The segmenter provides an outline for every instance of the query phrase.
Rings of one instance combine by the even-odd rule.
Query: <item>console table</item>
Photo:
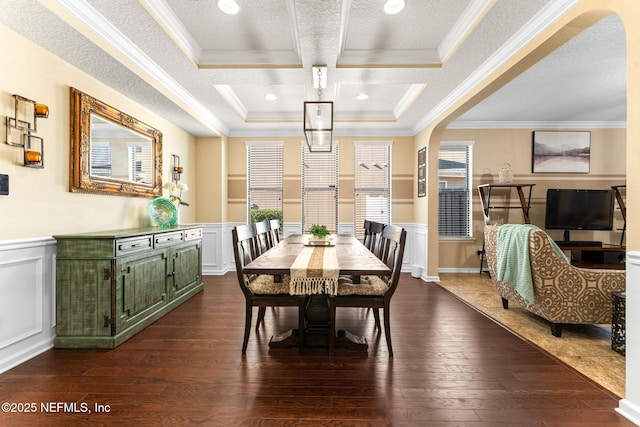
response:
[[[113,348],[119,345],[203,289],[201,243],[203,230],[199,225],[164,228],[155,227],[53,236],[57,240],[56,271],[56,297],[57,335],[54,342],[56,348]]]

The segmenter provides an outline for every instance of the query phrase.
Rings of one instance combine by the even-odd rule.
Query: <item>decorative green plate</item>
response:
[[[176,206],[168,198],[160,197],[155,199],[150,203],[148,211],[151,220],[156,226],[165,227],[173,226],[177,222],[178,214]]]

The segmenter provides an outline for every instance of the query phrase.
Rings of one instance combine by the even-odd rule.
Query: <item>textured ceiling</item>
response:
[[[548,25],[572,0],[408,0],[404,11],[391,17],[382,12],[384,0],[237,0],[242,11],[232,16],[221,13],[214,0],[0,0],[0,22],[197,136],[224,134],[232,136],[302,135],[302,102],[319,98],[313,83],[312,65],[327,65],[327,86],[322,92],[322,99],[335,101],[336,134],[369,135],[414,135],[467,88],[487,74],[490,67],[508,59],[507,51],[518,47],[517,40],[534,37],[540,25]],[[624,31],[618,18],[612,15],[583,32],[451,124],[458,127],[483,125],[524,126],[528,123],[567,126],[573,123],[625,124],[626,115],[625,56]],[[277,96],[275,102],[264,99],[269,92]],[[369,95],[367,100],[355,99],[361,92]]]

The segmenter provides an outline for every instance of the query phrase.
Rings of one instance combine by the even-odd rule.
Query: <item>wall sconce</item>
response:
[[[47,118],[49,114],[49,107],[44,104],[40,104],[27,98],[14,94],[14,117],[6,116],[6,136],[5,143],[12,146],[22,147],[24,151],[23,160],[23,165],[28,167],[37,168],[44,168],[44,157],[43,138],[33,135],[37,130],[37,118]]]
[[[180,157],[172,154],[172,181],[176,184],[179,182],[181,174],[183,173],[183,169],[180,165]]]
[[[37,168],[43,168],[44,166],[43,159],[44,161],[43,139],[37,136],[29,134],[24,135],[25,140],[24,145],[24,166],[28,167]]]

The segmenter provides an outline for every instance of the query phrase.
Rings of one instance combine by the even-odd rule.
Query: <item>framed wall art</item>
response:
[[[533,131],[532,142],[533,149],[532,158],[532,173],[589,173],[590,167],[590,131]]]
[[[422,147],[418,152],[418,197],[426,197],[426,147]]]

